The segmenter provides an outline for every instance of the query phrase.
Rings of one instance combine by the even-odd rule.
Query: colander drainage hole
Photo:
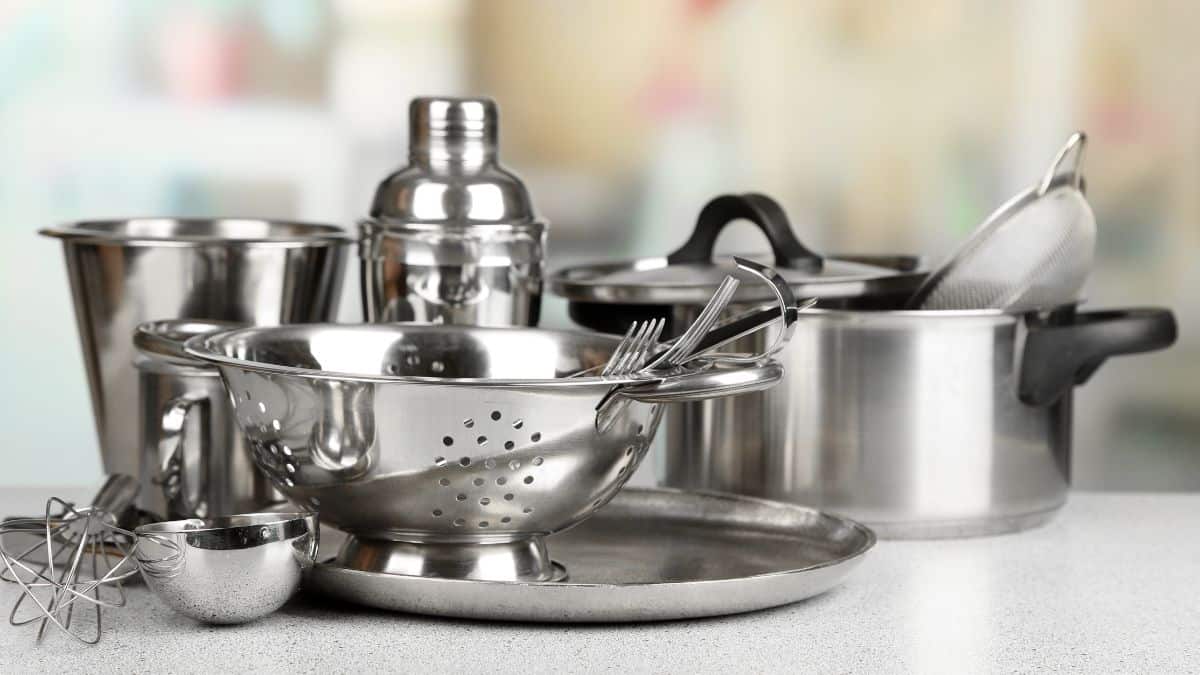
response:
[[[506,517],[502,517],[500,522],[503,523],[507,523],[511,522],[511,517],[505,516]]]
[[[531,507],[526,507],[523,509],[523,513],[528,514],[532,513],[535,510]]]
[[[521,462],[514,459],[508,463],[510,470],[515,471],[519,470],[521,466]]]
[[[539,456],[535,457],[532,461],[533,465],[538,466],[542,465],[544,461],[543,457]]]
[[[463,420],[463,426],[469,429],[473,427],[475,423],[473,418],[467,418]]]
[[[530,436],[531,441],[536,443],[540,441],[542,436],[540,432],[535,432]]]
[[[466,467],[470,465],[471,461],[470,457],[463,456],[465,457],[460,458],[459,463],[461,466]]]
[[[531,476],[526,476],[523,481],[526,484],[532,484],[534,481],[534,477],[530,475]]]
[[[522,428],[524,423],[523,424],[523,419],[519,418],[512,423],[513,428],[518,430]]]
[[[442,438],[443,445],[448,447],[453,445],[454,440],[451,436],[446,436]]]
[[[630,445],[632,446],[627,447],[625,454],[627,456],[631,456],[634,450],[634,446]]]
[[[266,412],[266,408],[265,403],[259,401],[258,406],[260,412],[264,413]]]
[[[483,446],[487,444],[488,440],[486,436],[482,436],[477,437],[476,441],[478,445]]]
[[[467,495],[462,493],[459,493],[459,494],[455,496],[457,501],[464,501],[467,499]]]
[[[485,459],[484,465],[485,469],[489,469],[490,470],[495,468],[495,461],[491,458]]]
[[[434,464],[440,467],[445,465],[446,461],[445,457],[439,456],[434,458]]]
[[[507,480],[505,477],[501,476],[496,479],[496,484],[502,486],[506,484]]]
[[[457,527],[462,527],[465,523],[465,519],[461,518],[458,518],[453,521],[453,525]]]
[[[485,481],[484,480],[483,478],[478,478],[478,477],[473,480],[473,484],[478,487],[483,485]]]
[[[494,409],[491,413],[491,419],[494,421],[498,421],[500,420],[502,415],[501,415],[500,411]]]
[[[638,435],[642,435],[644,430],[644,425],[640,424],[639,424],[637,428],[636,433]]]
[[[490,499],[486,497],[479,499],[479,501],[480,505],[485,506],[489,505],[490,503]]]
[[[480,521],[479,523],[479,527],[484,528],[490,527],[489,526],[489,522],[487,521]]]
[[[431,514],[435,517],[439,517],[443,515],[443,511],[439,509],[434,509]]]
[[[450,480],[446,478],[443,478],[439,480],[439,484],[444,487],[449,486],[450,484]]]
[[[514,498],[514,494],[510,493],[506,493],[503,498],[507,501],[512,501]]]

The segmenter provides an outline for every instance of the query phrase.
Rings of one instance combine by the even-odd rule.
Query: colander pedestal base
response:
[[[543,537],[536,536],[514,542],[492,543],[416,543],[349,537],[343,545],[337,557],[337,563],[345,568],[368,572],[425,577],[496,581],[557,581],[566,578],[565,570],[551,561]]]

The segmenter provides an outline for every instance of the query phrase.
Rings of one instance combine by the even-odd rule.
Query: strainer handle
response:
[[[785,370],[777,360],[767,360],[754,366],[722,364],[719,359],[714,359],[710,367],[678,376],[669,376],[661,380],[644,384],[622,386],[618,391],[619,395],[637,401],[651,403],[669,403],[706,400],[765,390],[779,382]]]
[[[170,400],[163,406],[161,417],[161,431],[158,449],[159,471],[153,482],[161,486],[163,494],[169,504],[178,506],[181,511],[189,516],[203,516],[207,510],[203,498],[197,503],[192,501],[190,488],[198,488],[197,494],[204,494],[204,461],[200,463],[200,475],[193,480],[189,480],[184,454],[185,442],[185,427],[188,416],[195,410],[205,417],[209,415],[209,402],[206,396],[198,394],[185,394]],[[203,419],[202,425],[207,427],[207,419]]]

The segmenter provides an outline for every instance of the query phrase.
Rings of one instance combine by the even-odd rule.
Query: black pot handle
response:
[[[776,201],[765,195],[757,193],[748,193],[739,195],[730,194],[717,197],[708,202],[700,212],[695,228],[687,242],[667,258],[669,264],[703,263],[712,261],[714,247],[719,234],[729,223],[739,219],[748,220],[758,226],[766,236],[773,251],[775,267],[810,272],[819,272],[823,265],[823,259],[803,245],[797,238],[783,209]]]
[[[1160,350],[1174,343],[1177,336],[1177,327],[1174,315],[1170,310],[1161,308],[1137,308],[1131,309],[1098,311],[1076,314],[1073,322],[1061,325],[1042,324],[1030,326],[1026,337],[1020,374],[1018,396],[1027,405],[1042,406],[1054,403],[1073,386],[1082,384],[1111,356]]]

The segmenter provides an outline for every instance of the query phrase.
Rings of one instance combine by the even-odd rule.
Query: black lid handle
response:
[[[1027,404],[1037,406],[1053,404],[1072,387],[1083,383],[1111,356],[1152,351],[1166,348],[1175,342],[1178,328],[1171,310],[1159,308],[1129,309],[1100,311],[1076,314],[1073,322],[1063,325],[1031,325],[1025,342],[1018,389],[1019,399]]]
[[[712,261],[715,244],[720,232],[731,222],[742,219],[752,222],[765,234],[774,255],[774,267],[812,272],[819,272],[823,266],[823,259],[803,245],[797,238],[783,209],[776,201],[765,195],[757,193],[722,195],[711,200],[701,210],[694,230],[687,242],[667,258],[669,264],[703,263]]]

